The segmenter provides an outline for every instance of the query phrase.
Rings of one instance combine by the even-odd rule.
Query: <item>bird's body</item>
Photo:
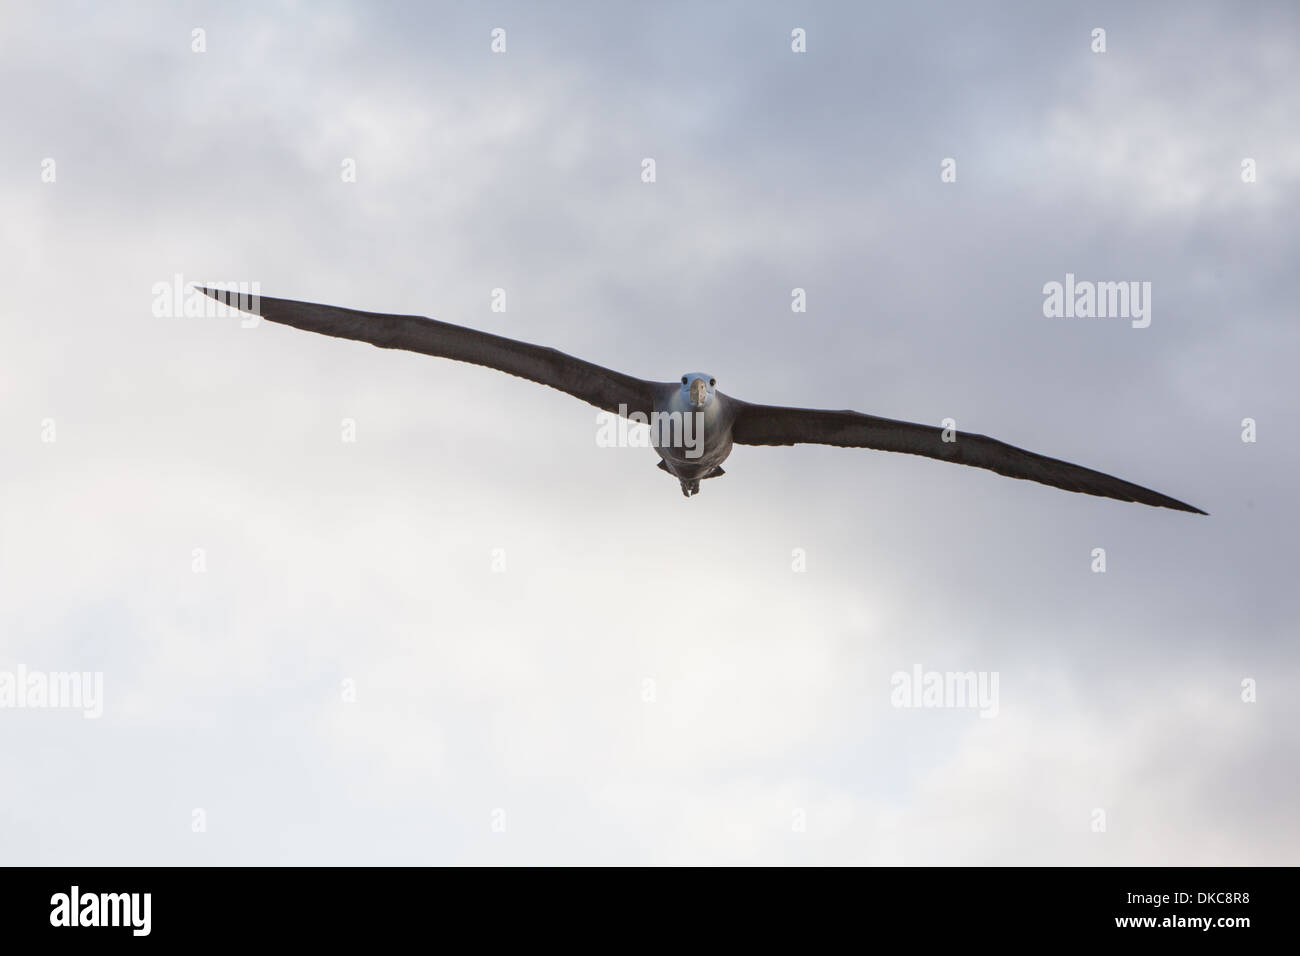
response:
[[[546,348],[419,316],[372,313],[318,304],[204,289],[204,293],[237,309],[303,330],[482,365],[561,390],[608,412],[650,423],[660,468],[677,478],[686,497],[697,494],[700,480],[719,476],[734,444],[761,445],[820,444],[901,452],[967,465],[1076,492],[1201,514],[1200,509],[1102,472],[1030,452],[981,435],[851,412],[750,404],[717,391],[714,375],[688,372],[675,383],[646,381]]]
[[[721,475],[721,466],[733,449],[732,428],[737,410],[737,404],[708,384],[715,381],[712,376],[701,373],[689,373],[682,377],[681,385],[658,390],[655,399],[655,415],[652,419],[652,436],[655,440],[655,448],[661,459],[661,468],[681,481],[683,493],[688,497],[698,492],[700,480]],[[708,398],[702,405],[692,400],[692,390],[702,393]],[[655,420],[667,423],[662,429],[654,427]]]

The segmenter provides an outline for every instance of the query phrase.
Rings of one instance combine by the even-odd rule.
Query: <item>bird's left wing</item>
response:
[[[959,432],[951,434],[953,441],[943,441],[944,429],[872,416],[849,410],[830,411],[750,404],[731,399],[739,407],[733,425],[733,441],[747,445],[789,445],[807,443],[864,448],[906,453],[987,469],[1008,477],[1029,480],[1067,490],[1205,515],[1200,509],[1143,487],[1094,470],[1017,448],[986,436]]]
[[[587,362],[549,347],[538,346],[425,317],[364,312],[351,309],[200,287],[202,292],[231,307],[262,316],[266,320],[317,333],[366,342],[378,347],[411,351],[488,367],[560,390],[614,414],[638,412],[648,415],[653,411],[655,391],[673,388],[671,384],[646,381]]]

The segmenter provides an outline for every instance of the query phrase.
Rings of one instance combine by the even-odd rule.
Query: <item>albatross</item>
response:
[[[551,348],[531,344],[421,316],[378,313],[203,287],[199,291],[230,307],[298,329],[487,367],[559,390],[600,409],[639,422],[673,422],[674,428],[663,428],[654,446],[660,458],[658,467],[677,479],[686,498],[699,493],[700,481],[724,475],[722,466],[735,444],[755,446],[787,446],[806,443],[906,453],[974,467],[1075,492],[1198,514],[1207,512],[1170,497],[1104,473],[1022,449],[985,436],[843,410],[823,410],[749,403],[717,391],[715,375],[691,371],[673,382],[647,381],[588,362]]]

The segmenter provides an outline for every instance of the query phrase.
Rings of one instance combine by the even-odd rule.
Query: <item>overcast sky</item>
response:
[[[0,448],[0,672],[102,674],[102,717],[67,708],[0,708],[0,862],[24,864],[455,863],[1275,864],[1300,862],[1297,437],[1300,14],[1289,4],[1023,5],[809,3],[557,3],[9,5],[0,16]],[[236,319],[157,315],[155,284],[253,280],[269,295],[429,316],[543,344],[652,380],[704,369],[725,393],[752,401],[844,408],[969,430],[1112,473],[1206,509],[1209,518],[1099,499],[910,456],[820,447],[742,448],[688,501],[648,449],[597,447],[596,411],[565,395],[492,371]],[[1044,317],[1044,284],[1077,280],[1151,282],[1151,321]],[[997,675],[996,717],[968,707],[897,708],[894,674],[916,670]]]

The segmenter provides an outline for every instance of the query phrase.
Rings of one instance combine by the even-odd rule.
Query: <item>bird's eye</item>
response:
[[[711,378],[709,382],[710,387],[712,387],[716,386],[716,379]]]
[[[687,384],[687,377],[682,375],[681,382],[683,385]]]

